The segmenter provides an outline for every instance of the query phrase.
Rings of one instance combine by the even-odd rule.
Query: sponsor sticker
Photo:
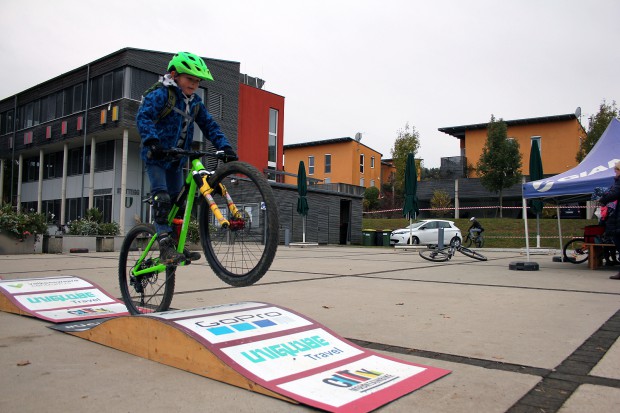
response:
[[[252,302],[241,302],[235,303],[218,305],[184,310],[175,310],[157,313],[146,314],[145,316],[171,320],[182,318],[194,317],[198,317],[215,313],[230,311],[240,310],[257,307],[266,305],[264,303]]]
[[[244,368],[264,380],[268,381],[298,373],[352,357],[362,353],[359,349],[350,345],[322,329],[318,328],[293,334],[280,336],[265,340],[253,342],[220,349],[227,355]]]
[[[281,384],[277,387],[305,398],[311,399],[330,406],[339,407],[388,388],[393,385],[408,379],[426,370],[426,368],[398,362],[375,355],[369,357],[300,379]]]
[[[213,344],[259,336],[261,335],[289,330],[295,328],[311,325],[311,322],[297,315],[283,309],[271,306],[267,307],[239,311],[175,321],[176,323],[189,329]]]
[[[122,314],[127,314],[127,310],[124,304],[120,303],[115,303],[111,304],[107,304],[94,306],[78,307],[57,310],[39,311],[38,314],[42,317],[52,320],[85,319],[88,319],[104,317],[110,317]]]
[[[0,287],[11,294],[17,294],[35,292],[56,291],[61,290],[83,288],[93,288],[92,284],[82,279],[74,277],[58,277],[56,278],[26,279],[6,280],[0,282]]]
[[[31,311],[38,311],[55,309],[68,307],[87,306],[94,306],[106,303],[110,303],[116,301],[97,289],[93,288],[89,289],[69,291],[61,291],[37,293],[33,294],[18,295],[14,297],[21,305]]]

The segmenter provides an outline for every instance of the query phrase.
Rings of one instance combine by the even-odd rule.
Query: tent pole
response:
[[[530,261],[529,240],[528,225],[527,214],[526,201],[524,197],[522,197],[523,213],[525,229],[526,252],[527,261],[529,262]]]
[[[562,252],[563,251],[562,238],[561,220],[560,217],[560,208],[558,203],[556,206],[557,219],[558,224],[559,240],[561,254],[562,258],[562,262],[564,262],[564,256]]]

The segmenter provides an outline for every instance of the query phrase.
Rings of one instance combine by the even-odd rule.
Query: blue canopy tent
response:
[[[610,187],[613,183],[614,173],[613,169],[616,162],[620,161],[620,123],[619,119],[613,119],[598,141],[581,163],[575,167],[563,173],[550,177],[522,184],[526,243],[527,253],[529,261],[529,240],[525,199],[543,199],[547,202],[558,205],[558,224],[560,239],[560,249],[562,249],[562,239],[559,208],[559,204],[577,201],[589,200],[595,187]]]

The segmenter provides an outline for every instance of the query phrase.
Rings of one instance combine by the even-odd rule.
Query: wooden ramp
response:
[[[295,401],[265,388],[244,377],[217,357],[200,342],[187,333],[156,318],[126,316],[90,323],[84,331],[71,331],[77,329],[83,329],[85,324],[81,322],[64,325],[52,326],[51,328],[63,331],[75,336],[110,347],[147,359],[256,392],[291,402]]]
[[[55,322],[50,328],[189,372],[293,403],[301,403],[331,412],[368,412],[451,373],[447,370],[407,362],[367,350],[346,340],[324,326],[292,310],[262,302],[244,302],[136,316],[123,315],[127,311],[109,314],[118,303],[106,293],[95,289],[93,284],[77,277],[0,281],[0,310],[36,317]],[[70,322],[58,323],[63,317]]]

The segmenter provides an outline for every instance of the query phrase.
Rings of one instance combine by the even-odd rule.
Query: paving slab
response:
[[[526,259],[519,251],[483,250],[490,260],[480,263],[459,254],[446,264],[425,261],[415,252],[383,248],[320,246],[316,248],[289,248],[281,246],[270,271],[254,286],[234,289],[218,279],[203,259],[178,271],[173,308],[190,308],[243,301],[264,301],[293,309],[327,326],[345,338],[398,358],[452,370],[451,374],[377,410],[382,412],[529,411],[531,400],[550,411],[608,411],[609,404],[618,405],[620,351],[617,322],[620,306],[620,282],[607,278],[617,270],[606,268],[591,272],[586,264],[554,263],[551,255],[531,257],[540,264],[540,271],[510,271],[509,262]],[[187,373],[47,329],[47,323],[16,315],[0,313],[0,411],[80,411],[96,402],[102,412],[148,410],[152,412],[214,410],[275,412],[314,411]],[[50,255],[0,256],[0,276],[5,279],[76,275],[98,284],[115,297],[120,297],[117,278],[118,252]],[[588,403],[588,410],[578,409]]]

